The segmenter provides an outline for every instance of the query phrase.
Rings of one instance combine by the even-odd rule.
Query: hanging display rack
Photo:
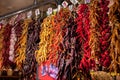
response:
[[[15,15],[28,11],[34,9],[38,7],[43,6],[49,3],[55,2],[55,0],[47,0],[43,2],[38,2],[38,0],[34,0],[34,1],[33,5],[29,6],[30,7],[25,8],[12,12],[9,13],[4,15],[0,16],[0,20],[2,20],[6,18],[8,18]]]

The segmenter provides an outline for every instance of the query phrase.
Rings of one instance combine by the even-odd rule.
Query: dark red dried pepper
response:
[[[100,30],[101,35],[100,38],[101,47],[100,45],[101,49],[101,54],[100,63],[102,66],[107,68],[110,64],[111,60],[109,55],[110,51],[109,49],[110,43],[110,39],[109,41],[111,33],[111,29],[109,25],[108,10],[109,10],[108,6],[109,2],[108,0],[100,0],[100,1],[99,5],[100,9],[98,13],[99,15],[98,21],[99,19]]]

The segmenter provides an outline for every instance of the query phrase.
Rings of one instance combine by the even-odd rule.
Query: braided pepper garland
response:
[[[2,53],[3,47],[3,43],[4,35],[3,37],[4,28],[2,24],[0,24],[1,28],[0,29],[0,70],[2,67],[3,62]]]
[[[38,22],[34,20],[31,20],[33,21],[29,23],[27,37],[26,55],[25,61],[23,65],[24,74],[26,78],[27,79],[31,79],[34,75],[34,74],[36,71],[36,62],[35,55],[34,55],[36,50],[37,50],[40,39],[39,41],[39,34],[40,30],[39,32],[40,28],[39,30],[40,26],[39,28],[40,24],[38,24]]]
[[[55,14],[53,21],[52,20],[54,35],[52,41],[54,42],[49,46],[53,48],[52,49],[50,52],[50,56],[47,57],[51,60],[52,58],[53,63],[56,63],[58,56],[56,56],[57,53],[57,55],[63,50],[61,49],[62,45],[61,42],[62,44],[63,39],[62,35],[64,35],[64,32],[63,34],[62,30],[65,25],[70,13],[68,9],[61,9],[59,13],[58,12],[56,16]]]
[[[109,16],[110,24],[112,31],[111,29],[112,33],[111,37],[110,50],[110,55],[112,59],[112,61],[110,67],[109,67],[111,72],[114,72],[116,74],[118,72],[120,72],[120,1],[119,0],[115,0],[113,1],[114,3],[110,8]]]
[[[91,59],[91,51],[89,43],[90,37],[90,28],[89,13],[89,8],[87,4],[82,4],[80,5],[79,5],[78,9],[79,7],[79,9],[77,13],[78,13],[78,16],[76,20],[77,20],[77,26],[78,24],[77,28],[76,32],[77,32],[79,40],[80,45],[81,43],[82,50],[81,48],[82,52],[80,53],[83,53],[82,58],[82,60],[80,62],[79,67],[82,71],[84,74],[84,76],[87,76],[84,78],[89,78],[90,77],[89,72],[89,70],[93,68],[94,66],[95,68],[95,63],[93,59]]]
[[[110,65],[111,61],[109,54],[110,52],[109,48],[110,44],[110,41],[111,29],[109,25],[109,23],[108,10],[109,10],[107,6],[108,6],[109,2],[110,1],[104,0],[100,0],[100,4],[99,2],[100,5],[100,9],[98,15],[99,13],[99,18],[98,19],[100,27],[100,29],[99,29],[101,34],[100,38],[100,42],[101,46],[100,44],[101,49],[101,53],[100,64],[107,69],[108,66]]]
[[[77,79],[76,75],[75,74],[77,73],[78,67],[79,54],[77,54],[76,45],[76,34],[77,36],[76,31],[76,26],[77,28],[75,21],[74,23],[74,18],[70,16],[72,18],[67,18],[69,19],[68,24],[69,25],[64,26],[64,30],[66,31],[64,35],[63,36],[64,40],[63,38],[63,45],[64,51],[59,55],[58,62],[58,70],[59,68],[58,76],[58,80],[66,80]]]
[[[21,35],[19,39],[18,38],[19,42],[18,40],[16,46],[17,47],[15,52],[16,52],[15,58],[15,62],[17,66],[18,69],[22,69],[22,64],[25,60],[25,54],[26,48],[27,38],[27,34],[28,26],[31,21],[32,20],[26,19],[28,20],[24,20],[23,26],[23,30]]]
[[[46,59],[52,63],[52,64],[56,64],[57,54],[56,56],[58,49],[58,47],[59,35],[56,36],[56,32],[58,31],[57,29],[61,29],[59,27],[59,25],[56,30],[55,28],[54,30],[55,27],[55,23],[54,21],[55,19],[55,15],[51,15],[51,23],[52,25],[50,30],[51,30],[50,38],[50,42],[48,46],[48,52],[49,54],[47,56],[48,59]]]
[[[20,37],[22,36],[22,31],[24,26],[23,24],[23,20],[18,21],[14,26],[16,37],[17,39],[14,48],[15,48],[14,54],[15,54],[15,60],[16,60],[16,56],[18,52],[17,50],[20,48],[20,44],[19,43],[22,38]],[[20,70],[20,67],[19,67]],[[21,39],[20,38],[21,38]],[[16,63],[17,64],[17,63]],[[18,66],[17,67],[18,67]]]
[[[99,30],[100,26],[98,20],[99,15],[98,15],[97,11],[98,13],[99,8],[98,4],[99,4],[98,0],[95,0],[91,2],[90,5],[90,18],[89,16],[90,20],[90,39],[89,43],[91,50],[91,59],[92,57],[95,61],[95,65],[96,63],[97,65],[96,64],[94,69],[98,70],[96,69],[98,69],[97,66],[100,62],[99,59],[100,61],[99,57],[100,59],[100,44],[99,40],[100,34]]]
[[[53,33],[53,27],[52,23],[53,15],[52,15],[50,16],[49,16],[43,20],[43,23],[41,25],[41,30],[40,34],[39,38],[40,36],[39,50],[36,51],[36,59],[39,64],[40,64],[45,61],[46,61],[48,57],[46,56],[49,55],[49,51],[52,50],[50,48],[52,47],[48,47],[52,44],[52,37],[54,36]]]

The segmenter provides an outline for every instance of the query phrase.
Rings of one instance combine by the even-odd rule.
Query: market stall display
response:
[[[68,7],[67,6],[65,2],[63,6],[59,11],[55,12],[46,12],[50,14],[47,17],[43,18],[36,13],[36,17],[32,17],[30,13],[26,15],[22,16],[18,16],[7,20],[6,23],[0,23],[0,70],[4,69],[2,71],[6,76],[6,72],[10,73],[10,70],[13,70],[13,74],[15,70],[17,70],[19,74],[17,75],[21,75],[23,80],[24,79],[29,80],[27,79],[33,80],[38,79],[43,80],[47,79],[48,80],[92,80],[90,79],[96,80],[96,79],[100,80],[103,78],[106,80],[111,80],[113,76],[115,78],[116,75],[117,76],[116,80],[120,74],[120,54],[120,18],[119,20],[120,14],[120,1],[118,0],[114,0],[112,5],[108,8],[109,2],[109,0],[91,0],[86,2],[82,1],[82,3],[76,3],[76,5],[74,5],[72,9]],[[108,75],[106,77],[101,73]]]

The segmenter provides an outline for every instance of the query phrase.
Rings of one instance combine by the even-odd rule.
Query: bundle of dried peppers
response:
[[[95,68],[92,69],[97,70],[99,70],[99,68],[98,68],[100,64],[100,55],[101,57],[100,50],[100,43],[99,39],[100,35],[100,30],[99,32],[100,27],[98,19],[99,17],[98,13],[99,7],[99,1],[97,0],[93,0],[92,2],[91,0],[90,7],[90,17],[89,15],[90,23],[90,38],[89,43],[91,50],[91,58],[94,59],[95,63]]]
[[[22,69],[22,65],[25,60],[25,55],[27,40],[27,34],[28,26],[31,21],[32,20],[26,19],[26,21],[25,19],[22,25],[22,26],[19,27],[23,27],[19,30],[21,31],[21,29],[23,29],[21,34],[21,32],[19,32],[18,31],[18,35],[16,31],[17,40],[17,44],[15,46],[16,50],[15,48],[15,62],[17,66],[17,67],[20,71]],[[21,37],[18,37],[19,36]]]
[[[100,63],[103,67],[104,68],[105,66],[106,70],[109,66],[111,62],[111,59],[109,55],[110,51],[109,46],[110,46],[110,42],[111,28],[109,25],[109,19],[108,14],[109,8],[108,7],[109,1],[107,0],[100,0],[100,4],[99,2],[100,5],[99,6],[100,8],[98,12],[99,15],[98,20],[100,27],[99,29],[100,33],[101,34],[99,40],[100,38],[100,44],[101,52]]]
[[[63,9],[67,13],[61,12],[63,11],[61,10],[60,14],[62,15],[59,15],[57,16],[61,17],[59,16],[63,15],[65,16],[63,16],[63,19],[65,23],[64,25],[61,25],[62,30],[62,34],[63,40],[61,44],[60,42],[60,50],[61,50],[59,54],[58,60],[57,64],[58,62],[58,71],[59,69],[58,74],[58,78],[56,79],[61,80],[66,80],[77,79],[78,75],[77,77],[76,75],[78,71],[79,59],[80,61],[79,57],[80,59],[80,54],[78,54],[79,50],[78,46],[76,45],[79,45],[75,42],[77,42],[76,37],[77,36],[76,31],[77,26],[75,20],[74,22],[74,17],[76,17],[72,15],[70,11],[66,9]],[[68,13],[69,13],[69,17],[68,15],[64,15],[64,13],[65,14]]]
[[[120,1],[119,0],[115,0],[112,2],[114,2],[112,6],[110,8],[109,17],[111,29],[112,34],[110,40],[111,40],[110,47],[110,55],[112,59],[111,64],[109,68],[110,68],[110,72],[114,72],[115,74],[120,72]]]
[[[34,78],[35,75],[33,74],[36,73],[36,66],[37,68],[36,63],[37,65],[35,57],[35,52],[38,48],[39,40],[40,42],[39,35],[40,25],[38,21],[34,20],[33,20],[29,23],[28,28],[27,38],[26,49],[25,56],[26,56],[24,64],[23,62],[23,67],[24,75],[26,79],[30,79]]]
[[[77,24],[77,30],[76,31],[78,35],[77,37],[79,38],[79,44],[81,45],[80,50],[81,50],[80,55],[81,53],[82,58],[79,65],[80,70],[82,70],[82,74],[83,73],[85,77],[83,78],[90,78],[90,74],[89,73],[90,69],[94,68],[95,67],[95,63],[93,58],[91,58],[91,49],[89,44],[90,38],[90,26],[89,13],[90,15],[89,6],[86,4],[82,4],[78,6],[78,13],[77,11],[78,17],[76,18]]]
[[[52,37],[54,36],[53,32],[54,34],[53,29],[52,20],[54,16],[55,15],[51,15],[49,16],[44,19],[42,24],[41,25],[41,29],[39,37],[40,37],[39,49],[36,51],[36,59],[38,63],[39,64],[40,64],[48,59],[48,56],[51,50],[50,44],[51,46],[52,42]]]

